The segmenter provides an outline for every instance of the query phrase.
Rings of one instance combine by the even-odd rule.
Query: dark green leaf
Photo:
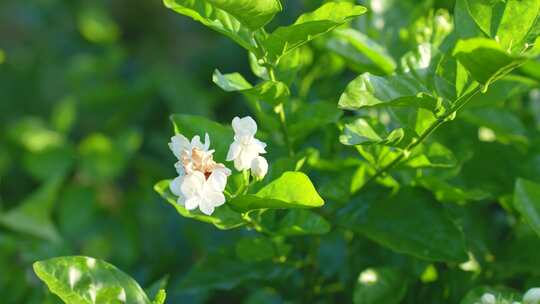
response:
[[[321,216],[315,213],[308,210],[290,210],[286,215],[278,224],[278,229],[277,233],[281,235],[287,236],[306,235],[312,235],[325,234],[330,231],[330,224]]]
[[[256,237],[252,238],[244,238],[239,241],[236,245],[236,253],[239,258],[244,261],[262,261],[272,259],[276,253],[275,254],[274,246],[271,240],[265,237]]]
[[[359,276],[354,290],[353,301],[354,304],[378,304],[382,303],[389,304],[399,304],[405,296],[407,289],[407,283],[402,274],[394,269],[386,268],[370,268],[361,272]]]
[[[358,118],[354,122],[345,125],[343,133],[339,138],[341,143],[345,145],[364,145],[377,144],[394,146],[399,144],[405,136],[405,132],[404,129],[400,128],[395,129],[388,133],[380,127],[378,128],[373,126],[365,118]]]
[[[540,184],[534,183],[530,181],[523,179],[518,179],[515,186],[514,198],[514,202],[516,209],[520,212],[522,216],[535,232],[540,236]]]
[[[64,179],[64,175],[58,175],[51,178],[47,181],[36,191],[28,197],[15,208],[4,213],[0,213],[0,224],[10,229],[42,238],[54,242],[60,240],[60,236],[51,219],[51,214],[57,199],[58,193],[63,183]]]
[[[441,261],[464,262],[467,258],[462,232],[445,212],[442,205],[438,204],[428,193],[414,188],[404,188],[396,194],[389,197],[368,198],[343,210],[340,222],[354,231],[361,233],[381,245],[392,249],[398,252],[408,254],[423,259],[434,261]]]

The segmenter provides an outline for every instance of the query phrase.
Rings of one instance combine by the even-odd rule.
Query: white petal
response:
[[[229,161],[231,161],[237,158],[240,152],[241,148],[240,144],[238,142],[234,141],[232,142],[230,146],[228,152],[226,160]]]
[[[253,176],[257,179],[261,179],[264,178],[268,171],[268,163],[266,159],[264,157],[258,156],[252,161],[251,168],[251,172]]]
[[[183,180],[183,176],[178,176],[169,184],[169,188],[171,192],[177,196],[182,196],[181,187]]]
[[[200,205],[199,198],[195,197],[194,197],[187,199],[184,203],[185,208],[190,211],[196,209],[197,207],[201,207],[198,205]]]
[[[191,147],[193,148],[197,148],[201,150],[204,150],[204,147],[200,139],[200,137],[201,136],[197,135],[193,137],[191,141]]]
[[[207,181],[206,185],[210,186],[211,189],[215,191],[224,191],[227,181],[227,176],[223,169],[219,169],[212,172]]]
[[[259,140],[254,138],[252,142],[252,144],[255,148],[259,154],[263,154],[267,152],[266,151],[265,149],[267,145],[263,142]]]
[[[177,134],[171,138],[171,142],[169,143],[169,147],[173,153],[177,158],[181,158],[181,153],[185,150],[191,150],[191,146],[189,140],[184,136],[180,134]]]
[[[242,171],[250,168],[250,167],[252,160],[258,155],[255,155],[246,150],[243,149],[235,160],[234,163],[235,167],[238,171]]]
[[[257,131],[257,125],[255,121],[249,116],[248,116],[241,118],[235,117],[232,122],[232,126],[234,131],[236,135],[243,136],[251,136],[251,137],[255,136],[255,135]]]
[[[213,205],[207,202],[202,202],[199,207],[200,211],[205,214],[207,215],[211,215],[214,212],[215,208]]]
[[[224,195],[222,192],[218,191],[209,191],[205,193],[205,201],[210,205],[214,207],[216,207],[220,206],[224,204],[226,200]]]
[[[205,133],[205,137],[204,150],[207,151],[209,149],[210,145],[210,141],[209,134],[207,133]]]
[[[202,190],[205,182],[205,179],[204,174],[198,171],[195,171],[190,174],[185,176],[181,185],[181,190],[183,195],[188,199],[199,194]]]

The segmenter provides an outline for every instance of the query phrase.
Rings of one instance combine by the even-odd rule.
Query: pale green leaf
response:
[[[308,176],[300,172],[285,172],[283,175],[265,186],[255,194],[245,195],[234,198],[230,203],[232,208],[240,212],[245,212],[257,209],[276,209],[299,208],[310,208],[323,206],[324,200],[321,198]]]
[[[396,75],[381,77],[366,73],[359,76],[348,84],[344,92],[339,99],[339,107],[343,109],[352,110],[357,110],[365,107],[384,106],[399,106],[408,107],[412,106],[426,108],[432,110],[437,109],[440,103],[437,99],[430,95],[428,90],[420,81],[408,75]]]
[[[319,8],[312,12],[301,15],[294,24],[287,26],[279,27],[264,40],[263,44],[272,62],[273,61],[278,61],[280,57],[296,48],[341,25],[353,18],[361,15],[366,12],[366,8],[347,2],[327,2]]]
[[[286,84],[278,81],[266,80],[255,86],[253,86],[238,73],[222,74],[219,70],[215,70],[212,78],[214,83],[227,92],[238,92],[250,97],[275,105],[282,101],[290,95],[290,91]]]
[[[72,256],[68,257],[59,257],[34,263],[33,267],[35,272],[40,279],[45,282],[50,290],[61,298],[65,303],[74,304],[90,304],[101,303],[105,304],[120,303],[149,304],[151,303],[147,296],[137,282],[129,276],[112,265],[103,261],[88,257],[78,256]]]

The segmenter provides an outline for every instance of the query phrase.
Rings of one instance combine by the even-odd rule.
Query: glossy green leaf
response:
[[[382,74],[391,74],[396,68],[396,64],[394,60],[388,53],[386,49],[362,33],[351,28],[339,29],[333,31],[331,38],[326,43],[326,47],[330,50],[342,56],[345,60],[355,71],[360,72],[368,71],[373,73]]]
[[[307,208],[320,207],[324,205],[324,200],[320,197],[308,176],[300,172],[285,172],[283,175],[265,186],[255,194],[250,194],[237,197],[230,202],[230,206],[234,209],[240,212],[245,212],[258,209],[276,209],[299,208]]]
[[[524,179],[518,179],[515,186],[514,199],[514,204],[516,208],[520,213],[525,220],[536,233],[540,236],[540,184],[535,183]]]
[[[66,303],[72,304],[117,303],[126,303],[149,304],[151,303],[147,296],[135,280],[114,266],[103,261],[88,257],[78,256],[71,256],[69,257],[59,257],[34,263],[33,267],[35,272],[40,279],[46,283],[51,292],[57,295]]]
[[[245,224],[245,223],[240,214],[232,210],[229,201],[224,205],[217,208],[211,216],[206,215],[197,210],[193,211],[189,211],[181,205],[177,203],[177,198],[169,189],[170,180],[164,180],[159,182],[154,186],[154,190],[164,198],[169,203],[174,206],[180,215],[187,218],[190,218],[207,223],[212,224],[219,229],[226,230],[236,228]]]
[[[282,8],[279,0],[164,0],[165,6],[179,13],[187,16],[227,36],[249,50],[255,51],[257,47],[253,39],[254,32],[262,27],[270,21]]]
[[[347,227],[386,247],[401,253],[408,254],[423,259],[433,261],[441,261],[464,262],[467,258],[463,236],[461,231],[447,214],[442,205],[438,204],[429,193],[413,188],[404,188],[396,194],[387,197],[382,194],[378,197],[366,198],[344,209],[341,215],[341,223]]]
[[[176,133],[181,134],[190,139],[194,136],[199,135],[203,141],[206,133],[208,133],[210,138],[210,148],[215,149],[214,158],[219,162],[224,162],[226,158],[226,154],[231,143],[232,143],[234,135],[233,131],[231,127],[222,125],[209,119],[199,116],[179,114],[173,114],[171,117]]]
[[[263,44],[272,62],[278,61],[280,57],[296,48],[345,23],[352,18],[360,16],[366,12],[366,8],[347,2],[327,2],[319,8],[312,12],[301,15],[294,24],[287,26],[279,27],[264,40]]]
[[[286,84],[276,81],[267,80],[260,83],[254,87],[242,77],[239,73],[221,74],[219,70],[215,70],[213,76],[213,82],[219,86],[219,87],[228,92],[234,92],[236,91],[259,100],[275,105],[281,102],[291,94]]]
[[[540,14],[540,3],[535,0],[514,0],[500,1],[478,0],[458,0],[456,6],[456,20],[458,32],[460,32],[462,38],[466,38],[486,36],[497,40],[503,49],[516,53],[523,51],[526,44],[534,42],[538,34],[535,29],[538,25]]]
[[[388,133],[380,128],[376,128],[367,120],[363,118],[359,118],[353,122],[345,125],[343,132],[339,139],[342,144],[347,145],[364,145],[377,144],[394,146],[399,144],[401,142],[405,135],[404,129],[400,128],[395,129]]]
[[[357,280],[353,296],[353,304],[377,304],[381,303],[390,304],[400,304],[407,292],[407,282],[403,274],[393,269],[387,268],[368,268],[360,273]]]
[[[329,222],[319,215],[309,210],[291,210],[279,221],[277,233],[286,236],[309,235],[327,234],[330,230],[330,226]]]
[[[439,106],[440,102],[428,93],[428,89],[420,81],[408,75],[397,75],[382,77],[366,73],[359,76],[349,83],[339,100],[339,107],[348,110],[356,110],[367,107],[382,106],[387,106],[418,107],[434,110]]]
[[[483,38],[471,38],[473,39],[462,40],[458,41],[454,50],[454,55],[469,72],[473,79],[484,85],[486,87],[496,80],[511,72],[514,69],[518,67],[526,61],[527,57],[524,55],[513,55],[504,50],[497,41]]]
[[[0,212],[0,224],[10,229],[20,232],[25,233],[54,242],[59,241],[61,238],[51,218],[51,215],[64,179],[64,175],[57,175],[44,182],[44,184],[29,196],[16,207],[4,213]]]

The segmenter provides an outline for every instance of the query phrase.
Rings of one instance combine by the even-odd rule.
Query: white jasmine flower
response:
[[[496,299],[494,295],[489,293],[485,293],[481,298],[481,303],[484,304],[496,304]]]
[[[523,303],[526,304],[540,304],[540,288],[531,288],[533,289],[529,289],[525,294],[523,298]]]
[[[260,180],[264,178],[267,173],[268,169],[268,164],[267,160],[263,157],[259,156],[254,159],[253,160],[251,164],[251,173],[255,179],[256,179]]]
[[[198,208],[204,213],[208,215],[212,214],[215,208],[221,205],[225,202],[225,198],[223,194],[228,177],[232,172],[222,164],[214,161],[213,156],[214,150],[209,150],[210,144],[210,139],[206,133],[204,145],[200,140],[199,136],[195,136],[190,142],[187,138],[182,135],[177,135],[171,138],[169,145],[172,151],[179,160],[175,165],[179,176],[172,181],[169,186],[172,193],[179,197],[177,202],[182,205],[188,210],[193,210]]]
[[[227,157],[227,161],[234,161],[235,168],[239,171],[242,171],[250,168],[253,160],[261,154],[266,153],[266,144],[260,141],[254,137],[257,131],[257,124],[249,115],[243,118],[235,117],[232,122],[232,126],[235,133],[234,140],[229,149]]]
[[[216,207],[223,205],[225,202],[225,197],[223,193],[226,184],[227,176],[223,171],[217,171],[212,173],[207,179],[204,174],[198,171],[194,171],[192,174],[186,175],[179,183],[178,178],[171,182],[171,191],[175,194],[179,196],[178,202],[184,206],[188,210],[194,210],[199,208],[201,212],[207,215],[211,215],[214,211]]]

